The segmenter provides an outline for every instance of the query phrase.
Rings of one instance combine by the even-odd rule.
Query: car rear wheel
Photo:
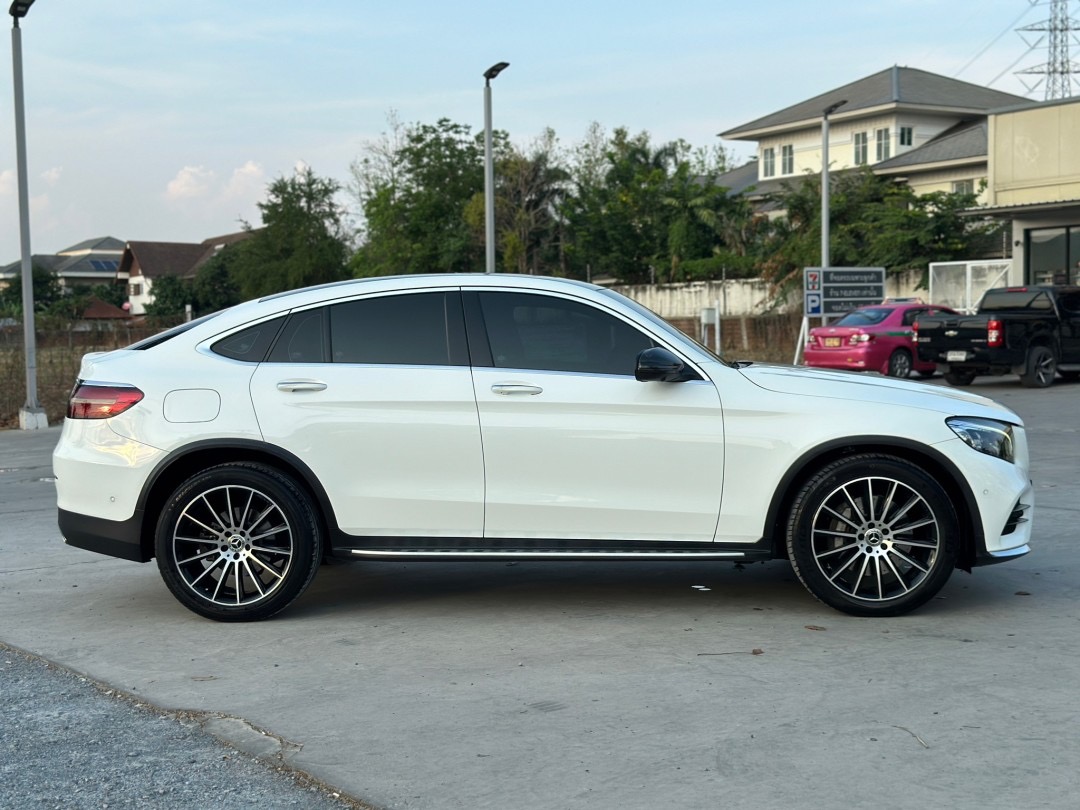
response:
[[[1045,346],[1036,346],[1029,350],[1025,367],[1025,373],[1020,376],[1020,380],[1023,386],[1033,388],[1044,388],[1049,386],[1053,383],[1056,372],[1056,361],[1052,350]]]
[[[896,349],[890,356],[887,371],[888,376],[902,378],[906,378],[910,376],[913,368],[912,355],[906,349]]]
[[[943,374],[944,378],[948,384],[958,387],[964,387],[970,385],[976,377],[975,372],[966,370],[957,370],[951,369]]]
[[[291,478],[266,465],[251,463],[231,463],[217,466],[189,478],[174,493],[162,513],[156,530],[156,556],[162,577],[174,596],[194,613],[219,621],[252,621],[271,617],[299,597],[311,582],[322,555],[321,527],[308,497]]]
[[[808,590],[822,602],[848,614],[863,616],[897,616],[919,607],[939,592],[954,569],[957,552],[959,524],[946,492],[930,474],[908,461],[887,455],[861,454],[828,464],[809,479],[801,488],[791,510],[787,533],[787,549],[796,574]]]

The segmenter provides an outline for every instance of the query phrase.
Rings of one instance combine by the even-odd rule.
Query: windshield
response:
[[[599,291],[605,295],[614,298],[633,309],[636,313],[645,319],[659,331],[665,334],[675,342],[684,342],[688,341],[698,347],[708,355],[730,365],[730,361],[725,360],[713,350],[699,342],[691,336],[675,327],[651,310],[631,298],[609,289],[605,288]]]
[[[892,311],[892,309],[878,307],[876,308],[867,308],[855,310],[846,314],[832,325],[837,326],[847,326],[851,327],[873,325],[878,324],[884,321]]]

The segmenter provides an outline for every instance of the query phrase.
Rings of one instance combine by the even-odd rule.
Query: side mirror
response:
[[[636,364],[635,376],[638,381],[681,382],[697,378],[696,374],[684,364],[682,360],[670,351],[661,347],[654,347],[644,350],[638,354]]]

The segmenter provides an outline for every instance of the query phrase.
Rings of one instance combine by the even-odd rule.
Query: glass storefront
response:
[[[1080,284],[1080,225],[1063,227],[1032,229],[1026,231],[1027,248],[1026,252],[1027,264],[1025,276],[1029,284]]]

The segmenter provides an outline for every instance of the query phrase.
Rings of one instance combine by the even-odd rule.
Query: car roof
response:
[[[573,293],[592,300],[613,303],[615,299],[606,297],[606,288],[581,281],[545,276],[514,274],[448,273],[444,274],[419,274],[352,279],[276,293],[244,302],[182,327],[188,338],[197,343],[244,325],[296,309],[367,294],[430,289],[435,290],[465,287],[534,290]]]

